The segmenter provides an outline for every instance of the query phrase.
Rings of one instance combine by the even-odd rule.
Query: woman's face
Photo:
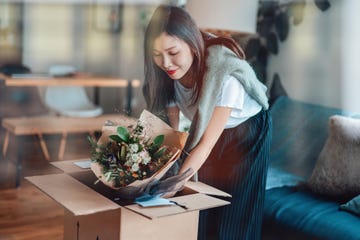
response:
[[[153,47],[153,57],[155,64],[168,74],[171,79],[178,80],[182,78],[189,70],[193,62],[194,57],[189,45],[182,40],[176,37],[169,35],[163,32],[159,37],[155,39]]]

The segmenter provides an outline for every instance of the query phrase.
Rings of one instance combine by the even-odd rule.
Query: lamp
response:
[[[221,1],[217,0],[187,0],[186,5],[186,9],[193,18],[199,27],[201,29],[212,32],[217,31],[224,32],[228,34],[232,34],[236,33],[241,34],[249,34],[256,33],[256,27],[258,4],[258,0],[225,0]]]

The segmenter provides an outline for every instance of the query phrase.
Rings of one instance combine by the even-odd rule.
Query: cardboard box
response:
[[[226,205],[230,203],[212,196],[223,196],[230,197],[230,195],[212,187],[200,182],[188,182],[185,187],[180,196],[173,197],[172,200],[182,205],[186,206],[187,209],[177,205],[150,207],[145,208],[133,203],[120,200],[116,198],[116,190],[111,189],[100,182],[95,185],[96,177],[92,171],[88,169],[82,169],[75,165],[73,161],[53,162],[53,164],[65,172],[64,173],[27,177],[25,178],[64,207],[64,240],[87,240],[91,239],[98,240],[110,240],[114,239],[127,240],[152,239],[156,240],[197,239],[198,221],[199,211],[202,210]]]

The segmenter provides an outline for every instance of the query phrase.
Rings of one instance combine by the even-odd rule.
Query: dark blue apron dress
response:
[[[205,163],[198,172],[199,180],[224,191],[232,195],[232,198],[224,199],[231,201],[230,205],[207,210],[200,211],[198,240],[229,240],[233,239],[246,240],[260,240],[266,179],[269,157],[272,128],[271,116],[268,111],[261,110],[261,112],[236,127],[224,130]]]

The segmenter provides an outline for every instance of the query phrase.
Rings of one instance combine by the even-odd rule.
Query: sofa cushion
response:
[[[323,239],[334,240],[345,239],[350,240],[355,239],[359,239],[360,233],[360,219],[357,215],[350,214],[344,211],[339,211],[339,207],[340,203],[318,195],[299,187],[281,187],[271,189],[266,191],[265,195],[264,216],[265,226],[275,229],[277,226],[289,232],[289,239],[294,239],[294,234],[300,232],[304,236],[312,236],[302,239]]]
[[[273,188],[285,186],[296,186],[300,183],[302,183],[305,179],[302,178],[293,174],[286,172],[278,168],[270,166],[268,169],[267,175],[266,186],[266,190]]]
[[[292,99],[286,96],[281,96],[275,101],[270,110],[273,122],[273,133],[271,145],[270,160],[270,166],[275,167],[279,169],[307,179],[311,174],[319,154],[327,138],[327,125],[329,117],[335,114],[345,114],[342,110],[332,108],[328,108],[313,104],[306,103]]]
[[[360,194],[360,119],[353,118],[337,115],[329,117],[328,130],[329,134],[325,144],[317,160],[317,162],[311,176],[308,180],[308,187],[314,192],[331,196],[344,198],[349,197],[353,197]]]
[[[270,108],[276,100],[280,97],[283,96],[287,96],[287,93],[282,83],[278,74],[275,74],[269,92],[269,100]]]
[[[346,203],[341,205],[340,204],[340,209],[343,210],[356,214],[360,216],[360,195],[357,196]]]

